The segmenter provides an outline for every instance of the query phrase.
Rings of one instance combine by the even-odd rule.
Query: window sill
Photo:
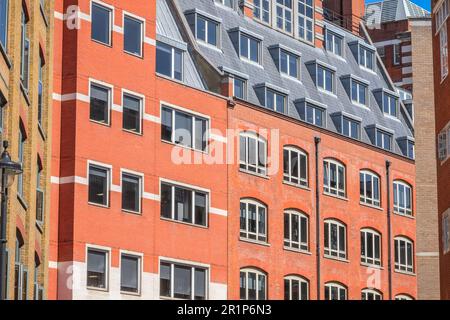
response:
[[[305,186],[293,183],[286,181],[283,180],[283,184],[296,188],[301,189],[306,191],[310,191],[312,190],[308,187],[310,186]]]
[[[293,81],[299,84],[302,84],[302,82],[300,78],[291,76],[287,74],[280,72],[281,77],[285,79]]]
[[[296,253],[304,254],[307,255],[312,256],[312,253],[309,251],[307,251],[299,249],[292,248],[285,246],[284,245],[284,250]]]
[[[163,217],[160,216],[160,220],[165,222],[174,223],[186,226],[190,226],[190,227],[202,229],[206,230],[209,229],[209,226],[195,225],[197,224],[189,223],[185,222],[176,220]]]
[[[358,108],[362,108],[366,110],[371,111],[370,107],[366,105],[356,102],[352,100],[352,104],[355,106],[360,107]]]
[[[360,201],[360,205],[368,208],[374,209],[380,211],[384,211],[384,209],[382,207],[374,205],[371,205]]]
[[[171,145],[175,147],[178,147],[187,150],[189,150],[193,152],[201,153],[207,155],[209,154],[208,151],[203,151],[195,149],[190,147],[184,146],[180,144],[177,144],[173,142],[166,141],[161,139],[161,142],[166,144]],[[208,136],[208,140],[209,142],[209,138]]]
[[[92,39],[91,37],[91,41],[93,41],[93,42],[106,47],[111,48],[112,48],[112,44],[110,43],[105,43],[98,40]],[[112,32],[110,32],[110,37],[112,36]]]
[[[380,270],[384,270],[385,269],[381,266],[369,264],[361,262],[360,266],[361,265],[363,267],[372,268]]]
[[[258,240],[253,240],[241,237],[239,239],[240,241],[248,243],[262,246],[266,247],[270,247],[272,246],[268,243],[266,242],[256,241]]]
[[[337,95],[333,92],[328,91],[319,87],[317,87],[319,92],[325,94],[334,98],[337,98]]]
[[[135,216],[142,216],[142,212],[129,210],[123,209],[120,210],[123,212],[123,213]]]
[[[202,46],[206,48],[210,49],[223,54],[223,50],[216,46],[209,44],[198,39],[196,39],[197,43]]]
[[[9,58],[7,52],[6,54],[6,49],[4,48],[2,44],[0,44],[0,51],[4,59],[6,64],[7,64],[8,69],[11,69],[12,65],[12,64]]]
[[[373,70],[361,65],[359,65],[360,69],[373,74],[375,74],[377,73]]]
[[[394,273],[401,274],[401,275],[405,275],[414,277],[418,276],[413,272],[411,272],[396,270],[394,270]]]
[[[111,126],[109,122],[107,123],[98,121],[91,119],[89,119],[90,122],[95,124],[103,126],[109,128],[111,128]]]
[[[134,293],[125,291],[120,291],[120,294],[126,296],[140,297],[141,296],[141,292],[139,291],[138,293]]]
[[[19,202],[25,211],[29,210],[28,209],[28,206],[24,198],[18,193],[17,196],[17,198]]]
[[[31,106],[31,102],[30,102],[28,94],[28,90],[26,89],[25,88],[21,80],[20,83],[20,88],[23,96],[28,106]]]
[[[86,287],[88,291],[105,292],[103,293],[109,292],[109,289],[108,288],[102,289],[103,288],[88,287],[88,286]]]
[[[143,134],[142,132],[138,132],[131,130],[126,129],[122,129],[123,131],[124,132],[135,135],[136,136],[141,136],[142,138]]]
[[[335,198],[340,200],[347,201],[348,203],[349,199],[346,197],[345,197],[337,195],[327,192],[323,192],[323,195],[333,198]]]
[[[323,256],[325,259],[332,260],[345,263],[350,263],[350,261],[348,259],[340,258],[324,254],[324,256]]]
[[[133,57],[138,58],[142,60],[144,59],[142,52],[140,55],[135,53],[130,52],[126,50],[122,50],[125,51],[123,52]],[[143,49],[143,46],[142,47]]]
[[[88,205],[93,206],[100,208],[106,209],[110,209],[109,205],[103,205],[90,202],[88,202]]]
[[[260,174],[250,171],[240,168],[239,167],[239,172],[250,175],[261,178],[266,180],[270,180],[270,178],[268,176]]]
[[[394,210],[394,212],[393,210],[394,215],[406,218],[412,220],[416,220],[415,216],[411,215],[412,216],[408,215],[399,213]]]
[[[264,70],[264,67],[260,64],[251,60],[241,57],[240,56],[241,61],[242,61],[248,64],[259,68],[263,70]]]
[[[388,119],[395,120],[393,121],[401,122],[401,121],[398,117],[390,115],[391,114],[383,113],[384,117]]]

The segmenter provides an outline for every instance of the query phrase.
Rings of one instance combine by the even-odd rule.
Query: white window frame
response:
[[[382,237],[380,233],[370,228],[365,228],[360,230],[361,236],[364,236],[365,248],[365,255],[361,254],[361,264],[368,266],[382,267]],[[379,241],[378,245],[379,249],[379,258],[376,257],[376,236],[378,237]],[[371,257],[367,255],[369,246],[372,247],[373,256]],[[372,243],[370,244],[368,243],[367,234],[372,234]],[[363,243],[360,243],[362,250]]]
[[[115,16],[115,10],[114,6],[108,4],[102,1],[94,0],[91,1],[90,10],[90,18],[92,21],[92,7],[95,5],[103,8],[109,11],[109,23],[110,21],[109,28],[109,43],[105,43],[92,38],[92,31],[91,29],[91,34],[90,36],[91,40],[97,43],[111,47],[112,46],[113,36],[113,30],[115,22],[114,20]]]
[[[267,175],[267,152],[268,148],[266,140],[255,133],[247,131],[239,133],[239,143],[241,143],[241,137],[245,138],[246,142],[245,149],[246,147],[245,157],[245,161],[241,161],[240,147],[239,150],[239,156],[240,170],[247,173],[265,176]],[[249,139],[254,139],[256,144],[255,153],[256,164],[254,165],[249,163],[249,142],[248,144]],[[259,166],[259,157],[260,153],[259,146],[260,143],[263,143],[265,148],[264,152],[265,162],[264,166]],[[250,167],[254,167],[255,171],[249,170]]]
[[[262,50],[261,46],[262,41],[259,39],[253,36],[241,31],[239,31],[239,55],[242,60],[251,64],[261,66],[262,56]],[[251,42],[252,40],[256,41],[258,45],[257,44],[258,49],[258,53],[257,57],[258,57],[257,61],[253,61],[251,58]],[[247,56],[242,55],[242,50],[241,45],[242,37],[245,37],[247,42],[248,49]]]
[[[210,200],[211,194],[210,190],[187,184],[185,184],[166,179],[160,179],[160,190],[159,194],[161,199],[162,193],[162,185],[164,184],[171,187],[171,218],[163,217],[161,214],[161,208],[159,214],[161,219],[166,221],[188,225],[201,228],[209,228]],[[183,189],[191,192],[191,198],[192,209],[191,207],[192,222],[185,222],[175,219],[175,188]],[[205,225],[197,224],[195,222],[195,193],[202,193],[206,195],[206,210]]]
[[[264,24],[269,25],[270,25],[271,21],[272,9],[272,5],[271,0],[259,0],[260,2],[260,6],[258,6],[255,4],[254,3],[254,8],[253,15],[254,19]],[[263,13],[266,12],[268,13],[268,21],[264,20],[263,17]],[[268,4],[268,11],[266,11],[262,8],[264,8],[264,2],[267,2]],[[255,13],[256,9],[258,9],[260,13],[260,17],[257,17]]]
[[[128,53],[128,54],[142,58],[144,54],[144,44],[146,28],[145,23],[145,19],[139,16],[138,16],[126,11],[123,11],[122,16],[122,22],[124,37],[125,35],[125,17],[127,17],[140,23],[141,25],[141,50],[140,55],[127,51],[124,46],[124,52]]]
[[[112,108],[114,100],[114,85],[101,81],[90,78],[89,81],[89,90],[88,94],[89,98],[89,112],[90,114],[91,93],[91,89],[93,85],[104,89],[108,90],[108,113],[107,111],[108,118],[106,122],[102,122],[95,120],[91,119],[89,114],[89,120],[94,123],[106,126],[111,126],[111,116]]]
[[[447,77],[449,72],[448,53],[448,38],[447,25],[447,21],[445,21],[442,27],[439,31],[440,56],[441,72],[441,82],[443,82]]]
[[[112,166],[110,165],[94,161],[89,160],[87,164],[87,184],[88,190],[87,194],[88,198],[88,204],[91,205],[99,207],[108,208],[110,207],[110,203],[111,195],[110,197],[112,186]],[[107,172],[107,176],[106,181],[107,186],[106,205],[99,204],[91,202],[89,202],[89,196],[90,174],[90,170],[91,166],[94,167],[104,170]]]
[[[130,251],[120,250],[120,256],[119,254],[120,259],[119,261],[120,265],[119,267],[120,273],[122,269],[122,257],[125,256],[138,259],[138,292],[136,293],[124,291],[123,292],[121,288],[122,286],[121,278],[121,274],[120,275],[120,290],[121,294],[128,295],[137,296],[141,296],[142,292],[142,284],[143,262],[143,254],[141,253],[132,252]]]
[[[299,283],[299,300],[303,300],[301,298],[303,294],[302,289],[302,284],[306,284],[306,296],[308,301],[309,299],[309,281],[305,278],[301,276],[295,275],[285,276],[284,279],[285,281],[289,281],[289,300],[293,300],[292,297],[292,281],[298,281]],[[287,289],[285,288],[284,288],[285,290]]]
[[[172,112],[172,132],[171,141],[162,140],[162,136],[160,140],[166,143],[170,143],[179,147],[185,148],[191,150],[207,154],[209,153],[209,146],[211,127],[211,118],[208,116],[191,110],[170,104],[165,102],[161,102],[160,107],[160,114],[162,115],[162,108],[170,109]],[[177,144],[175,141],[175,134],[176,130],[175,121],[175,113],[177,112],[182,113],[192,118],[192,135],[191,137],[192,147],[188,147],[181,144]],[[196,129],[196,119],[205,120],[206,122],[206,135],[205,137],[206,141],[206,145],[205,150],[195,149],[195,141],[196,137],[195,133]]]
[[[407,301],[412,300],[410,301],[414,300],[411,296],[404,294],[400,294],[395,296],[395,300],[409,300]]]
[[[253,272],[256,276],[256,289],[255,287],[256,293],[256,300],[260,300],[259,297],[259,277],[262,276],[264,277],[265,289],[265,301],[268,297],[267,296],[267,274],[264,272],[257,269],[251,268],[242,268],[244,269],[240,269],[240,274],[245,272],[245,279],[246,285],[245,290],[246,288],[245,300],[249,300],[248,295],[249,286],[248,283],[248,274]]]
[[[144,187],[144,175],[145,174],[134,171],[125,169],[121,169],[120,181],[121,191],[123,195],[123,174],[128,175],[139,179],[139,207],[138,211],[135,211],[123,209],[123,203],[121,203],[121,209],[122,211],[131,213],[136,214],[142,214],[142,210]]]
[[[449,5],[448,0],[444,0],[443,2],[442,0],[440,7],[435,9],[435,13],[436,29],[436,34],[438,33],[443,25],[446,21],[449,15]]]
[[[158,296],[161,292],[160,288],[161,274],[161,264],[169,264],[170,266],[171,277],[170,281],[171,291],[171,297],[160,296],[161,299],[166,300],[176,300],[183,301],[186,299],[176,298],[174,296],[174,285],[175,281],[174,272],[174,267],[178,266],[191,268],[191,300],[194,300],[195,294],[195,269],[201,269],[205,271],[205,300],[209,300],[210,273],[210,267],[206,265],[202,264],[197,264],[180,260],[163,258],[164,257],[160,257],[158,267]]]
[[[328,159],[324,159],[324,170],[326,165],[327,169],[328,175],[328,185],[327,183],[326,185],[324,180],[324,193],[328,195],[334,196],[342,198],[345,198],[347,194],[346,189],[346,166],[342,163],[338,161],[333,159],[327,158]],[[331,185],[330,169],[330,165],[335,165],[336,167],[336,188],[332,188]],[[342,189],[339,188],[340,183],[339,172],[339,167],[343,167],[344,178],[343,176],[344,181],[343,182],[344,188]],[[325,176],[325,170],[324,172],[324,178]],[[332,192],[334,191],[335,193]]]
[[[336,87],[336,72],[333,70],[321,64],[316,64],[316,84],[319,91],[330,94],[335,95]],[[327,84],[326,77],[326,72],[330,72],[332,76],[331,79],[332,83],[331,90],[326,89],[326,82]],[[319,84],[319,72],[323,73],[322,74],[323,82]]]
[[[296,37],[301,40],[311,44],[314,43],[315,37],[315,3],[316,2],[312,1],[312,8],[311,6],[313,18],[307,16],[302,13],[299,12],[299,7],[301,2],[305,8],[310,6],[307,5],[305,0],[296,0],[294,5],[296,8],[295,13],[295,17],[296,17],[295,21],[297,25],[296,32]],[[312,26],[312,41],[309,41],[307,36],[308,32],[307,26],[308,22],[310,22]],[[300,28],[303,28],[304,30],[305,37],[301,37],[300,34]],[[302,20],[303,18],[304,22],[302,25],[300,22],[301,18]]]
[[[329,244],[328,242],[329,247],[326,246],[325,241],[325,236],[324,239],[324,257],[328,258],[340,260],[346,260],[348,256],[348,251],[347,247],[348,243],[347,234],[347,226],[343,223],[337,220],[333,219],[328,219],[324,221],[324,230],[326,225],[328,225],[328,238]],[[337,249],[331,249],[331,225],[336,225],[337,229]],[[344,251],[340,251],[340,235],[339,230],[343,227],[344,229]],[[344,257],[340,256],[344,254]]]
[[[246,241],[258,243],[268,243],[268,207],[263,203],[253,199],[244,198],[240,200],[240,205],[244,203],[246,207],[245,212],[246,229],[244,230],[240,228],[240,239]],[[256,232],[249,231],[249,214],[248,207],[250,204],[256,206]],[[265,213],[265,222],[264,220],[265,233],[260,232],[259,227],[260,222],[259,219],[259,208],[263,208]],[[248,235],[253,235],[256,239],[251,239]],[[266,239],[264,240],[259,240],[261,237]]]
[[[353,119],[350,117],[343,115],[341,118],[342,123],[341,124],[341,134],[348,137],[352,139],[360,140],[361,138],[361,121],[354,119]],[[357,136],[357,138],[354,138],[352,135],[353,132],[352,123],[356,123],[358,127]],[[345,125],[345,121],[349,122],[348,123],[348,129],[349,135],[345,135],[344,132]]]
[[[220,40],[220,23],[199,13],[195,13],[195,36],[196,40],[202,44],[216,48],[220,47],[221,38]],[[200,39],[198,35],[198,20],[201,19],[205,21],[205,39]],[[209,34],[211,25],[213,25],[215,29],[216,35],[216,43],[212,44],[208,42]]]
[[[237,99],[241,99],[246,100],[247,99],[248,91],[247,80],[243,78],[237,76],[233,76],[233,96],[239,98]],[[243,84],[243,97],[241,98],[236,96],[235,92],[236,82],[237,81],[241,81]]]
[[[392,134],[384,130],[380,129],[377,128],[375,131],[375,145],[380,148],[384,150],[392,151],[393,147],[393,143],[394,143]],[[382,141],[380,141],[381,145],[382,146],[379,146],[378,135],[379,131],[381,133]],[[386,139],[390,139],[387,141],[390,141],[390,149],[386,148]]]
[[[301,65],[299,56],[286,50],[280,49],[279,52],[279,69],[281,74],[286,77],[298,80],[300,79],[300,65]],[[284,54],[287,56],[287,72],[283,72],[282,69],[281,60],[282,62],[281,55]],[[291,63],[290,63],[292,59],[296,61],[296,76],[292,76],[290,73],[291,73]]]
[[[360,192],[360,203],[363,204],[377,207],[381,207],[381,179],[379,175],[371,171],[367,170],[361,170],[360,173],[360,185],[361,183],[361,175],[365,176],[364,177],[364,192],[362,195]],[[369,175],[371,178],[372,195],[370,198],[367,194],[367,186],[366,184],[367,178]],[[377,191],[378,195],[378,199],[375,198],[375,191],[376,191],[374,187],[375,183],[374,184],[374,179],[378,179],[378,186]]]
[[[233,10],[235,9],[236,1],[237,0],[230,0],[231,2],[231,7],[226,4],[226,0],[215,0],[215,4],[216,3],[226,8],[233,9]]]
[[[304,121],[302,118],[302,121],[321,128],[325,128],[326,126],[326,109],[322,107],[318,106],[313,103],[305,102],[304,105]],[[307,110],[309,108],[313,109],[313,122],[308,122]],[[316,113],[318,112],[322,112],[322,123],[317,125],[316,120]]]
[[[358,53],[358,60],[360,67],[366,70],[368,70],[372,72],[374,72],[375,66],[375,55],[374,51],[360,44],[359,46]],[[361,51],[365,52],[364,53],[364,61],[361,61]],[[371,69],[368,65],[368,61],[372,60],[372,67]],[[371,59],[369,60],[369,56],[371,56]]]
[[[181,49],[175,47],[162,41],[156,41],[166,46],[171,48],[171,74],[169,77],[174,80],[182,82],[184,81],[185,71],[184,63],[185,57],[185,51]],[[181,78],[179,81],[175,76],[175,52],[179,52],[181,56]],[[160,75],[167,77],[166,75],[162,74]]]
[[[329,282],[325,284],[325,293],[327,289],[330,291],[330,295],[329,300],[331,300],[331,290],[334,288],[338,290],[338,294],[339,298],[338,300],[340,300],[340,296],[341,290],[344,290],[345,294],[345,300],[349,299],[348,298],[348,288],[343,285],[339,283],[335,282]],[[324,300],[326,296],[327,295],[324,295]]]
[[[289,34],[293,34],[294,26],[294,8],[295,4],[294,0],[290,0],[291,2],[291,8],[285,5],[287,0],[280,0],[284,2],[281,4],[276,0],[273,1],[275,7],[274,10],[274,26],[276,29]],[[280,28],[278,24],[278,19],[281,19],[282,23],[282,27]],[[281,9],[282,11],[282,16],[278,16],[278,10]],[[287,20],[287,13],[290,13],[291,17],[289,22],[289,20]],[[287,26],[288,21],[290,24],[290,30],[287,30],[286,26]]]
[[[133,98],[138,99],[140,102],[140,131],[136,132],[126,129],[123,128],[123,122],[122,125],[122,129],[127,132],[134,134],[141,135],[143,134],[143,121],[145,110],[145,95],[140,94],[126,89],[122,89],[122,113],[124,113],[124,96],[126,95]]]
[[[381,292],[377,290],[371,289],[363,289],[361,292],[361,299],[364,300],[383,300],[383,296]],[[371,295],[375,298],[373,299],[368,299],[370,294]]]
[[[270,88],[265,87],[265,107],[270,110],[280,113],[285,113],[288,106],[287,101],[287,95],[279,92]],[[274,97],[274,104],[273,109],[269,108],[268,105],[267,100],[268,102],[268,92],[272,92]],[[278,111],[278,106],[279,108],[277,96],[278,97],[282,97],[284,102],[283,103],[283,112]]]
[[[449,124],[439,133],[438,138],[438,155],[439,159],[441,162],[441,164],[445,163],[450,157],[450,124]]]
[[[328,29],[326,29],[326,36],[325,40],[326,42],[325,49],[329,52],[339,57],[343,57],[344,52],[343,37],[334,32],[333,32]],[[341,44],[340,49],[341,47],[341,52],[339,53],[336,52],[336,44],[339,40]],[[328,40],[329,40],[328,36],[331,36],[331,42],[330,44]]]
[[[368,85],[363,83],[362,82],[355,79],[351,78],[350,85],[350,90],[352,103],[359,106],[368,107],[369,98],[368,89]],[[360,87],[364,87],[364,97],[365,103],[361,103]],[[357,98],[355,101],[353,98],[353,91],[354,87],[353,84],[356,84],[356,92]]]
[[[394,198],[394,213],[400,215],[408,217],[413,217],[413,198],[414,200],[413,190],[412,186],[405,182],[400,180],[396,180],[393,182],[394,188],[393,186]],[[403,186],[405,189],[404,198],[404,202],[405,206],[404,207],[400,207],[400,203],[395,203],[395,199],[399,200],[400,195],[398,186]],[[409,209],[406,205],[407,201],[407,196],[408,192],[410,196],[410,202],[411,206]]]
[[[398,98],[391,94],[384,92],[383,91],[382,101],[383,109],[383,113],[391,117],[398,118],[399,104]],[[387,100],[389,105],[387,106],[385,106],[385,102],[386,102],[385,96],[387,96]],[[385,108],[387,107],[389,111],[387,112],[386,113]],[[394,113],[395,110],[395,115]]]
[[[395,261],[395,270],[396,272],[405,273],[410,273],[408,274],[414,273],[414,262],[415,264],[414,255],[415,250],[414,245],[414,243],[409,239],[405,237],[401,236],[398,236],[394,238],[395,245],[394,246],[394,250],[397,250],[396,255],[394,255],[400,257],[401,252],[400,243],[402,241],[405,245],[405,260],[406,260],[405,264],[401,264],[400,261]],[[407,244],[411,244],[411,251],[413,251],[409,253],[407,249]],[[412,264],[410,265],[408,264],[408,260],[410,257]]]
[[[86,278],[87,276],[88,268],[88,254],[89,250],[106,253],[105,254],[105,288],[89,287],[87,284],[87,278],[86,279],[86,286],[87,290],[98,291],[108,292],[110,288],[110,281],[109,276],[110,278],[111,260],[111,248],[107,247],[90,244],[88,244],[87,243],[85,252],[86,270]]]
[[[289,239],[284,238],[284,247],[290,250],[305,252],[309,252],[309,217],[302,212],[297,210],[290,209],[284,211],[283,219],[287,215],[289,215]],[[297,216],[299,224],[298,227],[298,237],[299,239],[297,243],[291,238],[292,234],[292,216]],[[301,224],[302,218],[306,220],[306,242],[302,242]],[[297,244],[297,248],[293,248],[293,244]]]
[[[396,66],[401,64],[401,45],[400,43],[396,43],[392,45],[393,49],[393,64],[396,65]]]
[[[284,156],[284,151],[288,151],[288,166],[289,172],[287,173],[283,172],[283,178],[284,182],[298,186],[305,187],[309,187],[309,177],[308,154],[301,149],[293,146],[285,146],[283,149],[283,158]],[[298,157],[299,162],[298,163],[298,177],[293,177],[291,173],[292,157],[292,153],[296,153]],[[301,163],[300,158],[305,156],[306,160],[306,168],[304,168],[307,177],[303,178],[301,176]],[[292,182],[292,178],[298,179],[298,183]],[[283,163],[284,166],[284,160]]]

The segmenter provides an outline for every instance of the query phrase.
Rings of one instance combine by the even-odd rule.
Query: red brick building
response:
[[[450,154],[450,117],[449,104],[450,106],[449,94],[450,82],[448,78],[448,11],[449,5],[448,1],[432,1],[433,31],[433,45],[435,94],[436,126],[436,130],[438,142],[438,161],[437,165],[438,179],[438,199],[441,243],[440,248],[441,284],[441,291],[442,299],[450,299],[450,209],[450,199],[448,187],[450,176],[450,162],[448,161]]]
[[[295,1],[281,5],[275,1],[219,1],[165,0],[132,2],[75,0],[59,2],[55,14],[55,72],[52,207],[52,228],[50,246],[50,299],[409,299],[417,297],[415,269],[415,177],[413,124],[365,31],[353,16],[363,16],[364,5],[359,0],[351,19],[322,7],[322,1]]]

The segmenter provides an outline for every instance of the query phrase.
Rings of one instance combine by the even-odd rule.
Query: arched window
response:
[[[344,197],[346,196],[346,170],[345,166],[341,163],[333,159],[324,159],[324,191],[325,193],[337,196]]]
[[[284,213],[284,246],[290,249],[308,251],[309,249],[309,220],[307,216],[301,212],[296,210],[286,210]]]
[[[263,175],[267,175],[267,145],[266,141],[254,133],[250,132],[242,132],[240,135],[240,169],[249,172]]]
[[[374,230],[365,228],[361,230],[361,263],[368,265],[381,266],[381,254],[382,250],[381,245],[381,234]]]
[[[395,238],[395,270],[401,272],[406,272],[410,273],[414,272],[414,246],[413,242],[409,239],[405,237],[400,236]]]
[[[376,207],[380,207],[381,203],[380,198],[380,180],[379,176],[372,172],[363,169],[360,173],[360,202],[364,204],[376,206]]]
[[[284,294],[285,300],[309,300],[309,281],[304,278],[300,276],[295,275],[291,275],[284,278]]]
[[[240,237],[246,239],[262,242],[267,242],[267,207],[261,203],[255,200],[249,199],[242,199],[240,203]]]
[[[413,216],[412,197],[413,197],[412,192],[412,187],[408,184],[402,181],[396,180],[398,181],[394,181],[394,212],[397,214],[407,216]]]
[[[325,284],[325,300],[347,300],[347,288],[343,285],[339,283],[335,282],[330,282]]]
[[[400,294],[395,296],[395,300],[413,300],[415,299],[410,296],[411,295],[404,294]]]
[[[361,293],[361,299],[364,300],[382,300],[382,294],[380,291],[371,289],[363,289]]]
[[[265,272],[252,268],[245,268],[240,270],[240,300],[266,300],[267,294],[266,295],[267,285],[267,276]]]
[[[347,259],[346,244],[346,226],[342,223],[336,220],[329,219],[325,221],[325,228],[324,237],[325,243],[324,247],[325,251],[325,255],[329,257],[341,259]]]
[[[304,186],[308,186],[308,158],[306,153],[299,149],[291,146],[288,146],[283,149],[284,176],[284,181],[295,185]]]

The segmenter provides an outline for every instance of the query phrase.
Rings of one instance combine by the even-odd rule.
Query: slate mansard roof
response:
[[[339,133],[333,116],[340,113],[361,120],[361,141],[373,145],[369,137],[368,129],[375,126],[393,134],[394,153],[403,155],[398,141],[406,137],[412,138],[414,136],[412,123],[406,114],[405,109],[402,105],[397,119],[384,115],[375,97],[375,92],[381,88],[392,92],[396,91],[383,68],[377,62],[373,71],[362,69],[351,49],[354,43],[360,43],[370,48],[371,46],[367,41],[341,28],[324,21],[324,27],[344,38],[344,52],[343,57],[339,57],[321,48],[317,48],[246,17],[242,13],[217,4],[212,0],[158,0],[158,36],[171,37],[166,30],[174,30],[183,28],[194,38],[192,32],[186,22],[183,26],[168,25],[176,22],[170,16],[171,8],[164,3],[168,1],[174,1],[183,14],[194,11],[219,21],[220,37],[220,44],[218,48],[207,46],[203,44],[194,44],[200,52],[217,70],[225,70],[247,78],[247,102],[263,107],[262,102],[258,97],[256,89],[264,83],[278,89],[283,93],[288,94],[288,106],[285,114],[296,119],[300,120],[298,101],[315,101],[320,105],[326,107],[326,130]],[[230,36],[237,28],[258,36],[262,41],[262,61],[261,66],[242,61]],[[276,45],[300,54],[300,79],[298,80],[281,75],[271,52]],[[336,73],[336,95],[331,95],[318,90],[314,81],[314,76],[311,71],[310,63],[316,61],[329,65]],[[369,101],[368,108],[361,107],[353,104],[345,86],[345,78],[349,75],[368,83]],[[201,84],[196,76],[196,81],[192,83],[185,79],[188,85],[207,90],[207,82],[203,80]],[[180,42],[182,40],[180,31],[172,33],[178,34]],[[188,63],[196,64],[189,57]],[[202,74],[196,74],[201,78]]]

